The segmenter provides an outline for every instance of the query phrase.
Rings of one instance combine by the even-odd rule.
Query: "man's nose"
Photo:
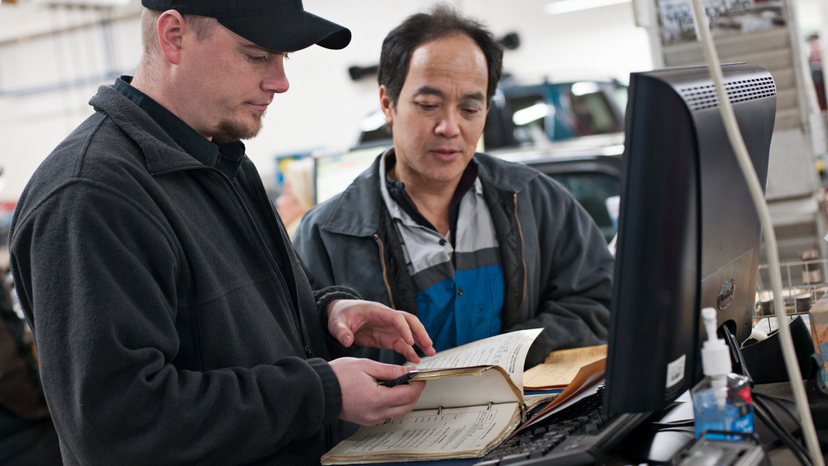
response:
[[[284,69],[283,60],[274,60],[274,62],[269,68],[266,76],[262,83],[262,89],[266,91],[278,93],[286,92],[289,88],[289,82]]]
[[[439,135],[450,138],[458,136],[460,132],[457,115],[452,111],[447,111],[443,116],[434,131]]]

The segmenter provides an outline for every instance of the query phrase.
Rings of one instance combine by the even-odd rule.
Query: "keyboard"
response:
[[[612,449],[643,421],[647,418],[648,414],[608,414],[603,411],[603,386],[598,392],[585,398],[534,426],[519,433],[482,458],[474,466],[539,466],[543,465],[572,466],[593,464],[599,459],[609,455]]]

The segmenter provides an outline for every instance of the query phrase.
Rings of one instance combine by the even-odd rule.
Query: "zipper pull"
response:
[[[308,358],[314,358],[313,353],[311,348],[310,345],[305,345],[304,350]]]

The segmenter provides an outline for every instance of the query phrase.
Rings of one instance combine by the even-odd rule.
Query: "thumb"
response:
[[[333,336],[345,347],[349,347],[353,343],[354,339],[354,335],[345,323],[340,320],[334,326],[333,332]]]
[[[365,361],[372,363],[365,368],[366,373],[378,380],[390,380],[401,376],[416,368],[412,366],[401,366],[381,363],[373,361]]]

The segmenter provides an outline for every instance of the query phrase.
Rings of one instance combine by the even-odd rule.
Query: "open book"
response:
[[[351,437],[343,441],[322,457],[322,464],[347,464],[482,457],[501,443],[525,418],[528,409],[523,396],[523,366],[529,347],[543,329],[531,329],[499,335],[440,352],[432,357],[424,358],[416,365],[420,372],[413,380],[426,380],[427,384],[412,412],[399,419],[375,426],[361,428]]]

